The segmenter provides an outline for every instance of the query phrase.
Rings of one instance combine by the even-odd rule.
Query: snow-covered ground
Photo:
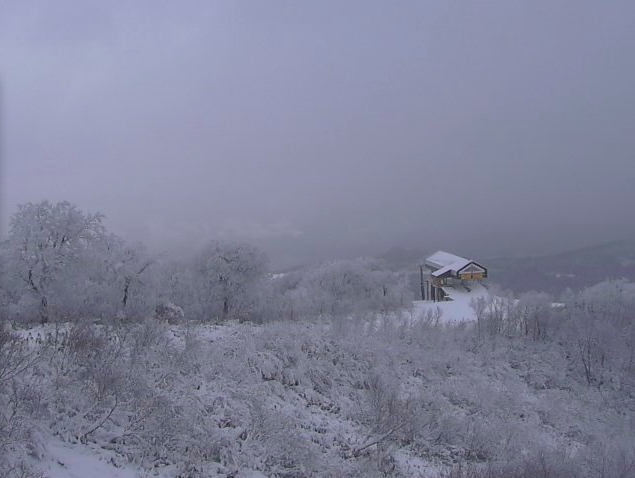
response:
[[[138,478],[147,476],[130,464],[122,463],[122,458],[101,448],[94,450],[86,445],[65,443],[57,439],[52,438],[46,445],[46,452],[41,461],[37,465],[47,478]]]
[[[457,323],[463,321],[472,321],[476,320],[475,310],[469,305],[471,301],[480,297],[490,297],[489,291],[482,284],[474,283],[470,285],[471,292],[461,287],[448,287],[444,289],[452,300],[439,302],[427,301],[413,301],[415,318],[423,316],[429,311],[435,311],[440,308],[442,315],[439,322],[443,323]]]
[[[480,285],[472,285],[471,290],[447,288],[453,301],[415,302],[412,314],[384,314],[382,319],[360,314],[347,321],[335,320],[266,323],[176,324],[152,320],[127,324],[51,324],[15,329],[36,361],[12,386],[23,395],[19,427],[28,428],[28,434],[14,433],[19,448],[12,461],[22,460],[47,478],[142,478],[209,477],[264,478],[294,473],[298,476],[386,476],[385,469],[395,470],[392,476],[437,478],[468,456],[494,463],[523,456],[524,450],[561,450],[588,453],[585,443],[619,433],[613,443],[633,443],[630,422],[620,429],[626,408],[619,393],[609,398],[620,406],[606,407],[609,390],[588,387],[583,375],[570,368],[568,357],[560,345],[545,341],[497,340],[496,347],[479,347],[470,327],[453,326],[476,318],[470,302],[478,297],[498,297]],[[417,322],[439,309],[441,327],[419,327]],[[108,414],[112,396],[120,398],[112,415]],[[106,391],[99,397],[95,392],[103,382]],[[22,476],[0,470],[0,477]]]
[[[65,443],[55,438],[50,438],[46,444],[46,452],[42,459],[36,463],[36,468],[42,472],[45,478],[166,478],[170,475],[156,470],[151,472],[145,471],[131,463],[125,463],[124,458],[103,448],[94,448],[87,445]],[[265,474],[252,470],[243,470],[237,478],[268,478]]]

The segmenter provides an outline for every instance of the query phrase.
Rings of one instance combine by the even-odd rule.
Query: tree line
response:
[[[379,261],[371,259],[333,261],[282,275],[270,275],[268,258],[263,251],[249,244],[211,241],[190,261],[176,261],[161,254],[153,255],[140,243],[131,243],[107,231],[102,214],[84,212],[71,203],[43,201],[19,205],[10,222],[9,230],[0,250],[0,312],[18,322],[72,321],[81,318],[104,318],[137,319],[153,316],[174,320],[185,317],[197,320],[219,322],[230,320],[269,321],[277,318],[296,319],[301,316],[334,315],[363,311],[390,311],[409,303],[411,295],[404,277],[389,270]]]

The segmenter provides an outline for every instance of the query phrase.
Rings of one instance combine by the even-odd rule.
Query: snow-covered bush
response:
[[[356,313],[375,312],[389,312],[409,305],[412,299],[405,277],[389,270],[379,261],[365,258],[327,262],[316,267],[286,274],[284,279],[277,279],[286,289],[279,287],[282,292],[287,316],[291,318],[299,317],[314,317],[323,315],[334,316],[342,316]]]
[[[157,306],[155,310],[155,319],[165,321],[172,324],[181,323],[184,319],[185,315],[182,308],[170,302],[162,303]]]
[[[618,390],[635,398],[635,369],[633,365],[633,350],[635,350],[635,323],[632,318],[635,307],[635,284],[622,281],[606,281],[584,290],[578,294],[573,296],[557,310],[558,321],[554,320],[552,326],[557,332],[556,338],[565,345],[579,375],[588,385]]]
[[[29,349],[27,340],[9,330],[4,321],[0,321],[0,476],[20,476],[29,478],[41,476],[24,461],[29,457],[36,459],[41,458],[44,447],[41,436],[39,420],[46,418],[44,390],[40,388],[39,383],[33,372],[40,359],[39,353]]]

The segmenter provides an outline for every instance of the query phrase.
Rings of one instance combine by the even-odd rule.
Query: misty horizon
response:
[[[452,250],[474,257],[540,255],[635,236],[629,205],[635,200],[634,128],[635,33],[631,27],[635,6],[626,2],[604,5],[581,1],[574,9],[565,4],[497,2],[483,6],[405,2],[396,7],[377,2],[300,4],[218,3],[89,4],[71,1],[59,4],[10,2],[0,7],[1,110],[0,231],[4,235],[17,203],[68,200],[85,211],[105,213],[108,229],[131,241],[141,241],[154,251],[192,251],[212,239],[249,242],[267,251],[276,269],[331,258],[377,255],[393,247]]]

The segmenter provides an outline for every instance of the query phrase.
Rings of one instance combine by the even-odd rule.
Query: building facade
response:
[[[487,268],[481,264],[473,260],[442,251],[439,251],[426,258],[420,266],[421,280],[421,292],[422,300],[431,300],[435,301],[446,300],[447,294],[445,287],[463,287],[468,288],[467,283],[471,281],[480,281],[487,278]]]

